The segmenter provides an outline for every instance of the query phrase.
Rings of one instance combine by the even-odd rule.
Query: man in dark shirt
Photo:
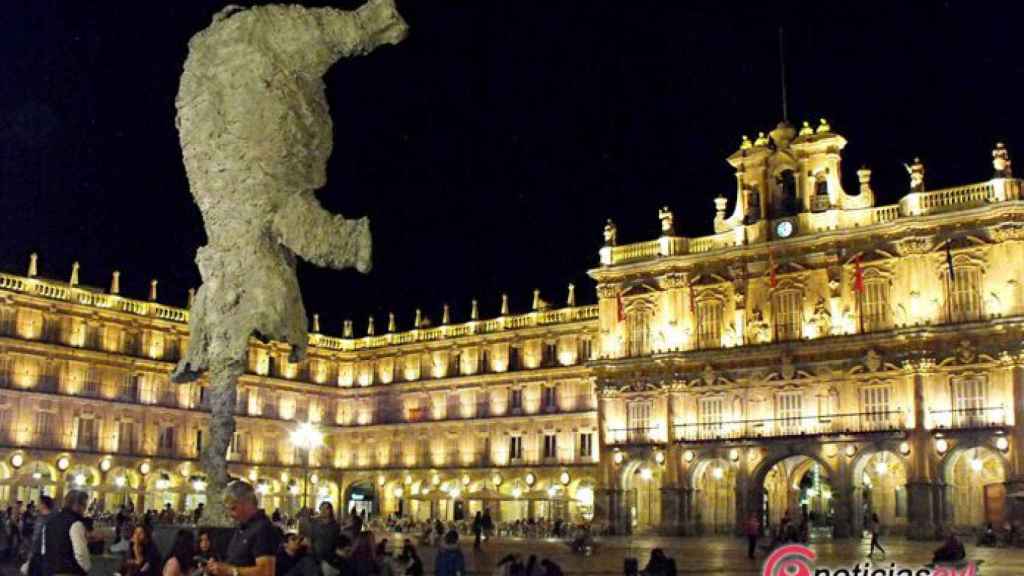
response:
[[[309,553],[306,541],[301,535],[294,533],[288,533],[285,537],[285,542],[276,555],[276,576],[319,576],[320,572],[317,563]]]
[[[224,495],[225,506],[229,514],[238,524],[228,548],[224,562],[211,561],[207,566],[207,572],[213,576],[275,576],[276,554],[281,540],[277,531],[264,512],[257,507],[257,498],[252,485],[242,481],[234,481],[229,484]]]

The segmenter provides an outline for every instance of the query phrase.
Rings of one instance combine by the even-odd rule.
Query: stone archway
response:
[[[694,468],[691,484],[694,490],[695,516],[697,534],[730,534],[735,530],[736,516],[737,471],[735,466],[722,458],[709,458],[699,462]]]
[[[655,463],[644,459],[638,459],[632,461],[623,467],[621,483],[624,493],[624,506],[632,533],[637,534],[655,532],[661,525],[662,511],[661,507],[662,467]]]
[[[784,520],[789,524],[799,527],[806,521],[810,538],[831,536],[836,514],[836,490],[832,487],[840,480],[830,466],[815,456],[804,454],[786,454],[771,458],[766,458],[755,471],[752,478],[748,511],[756,512],[765,528],[778,529]]]
[[[981,444],[975,445],[959,446],[946,455],[941,464],[941,477],[945,485],[943,496],[944,522],[959,531],[981,529],[989,522],[998,527],[1005,520],[1007,504],[1006,483],[1008,466],[1004,456],[990,447]]]
[[[860,454],[852,468],[852,479],[854,508],[852,517],[854,533],[858,535],[865,525],[865,521],[870,514],[878,514],[880,524],[885,530],[905,534],[909,519],[907,484],[909,476],[908,465],[903,457],[891,450],[882,449]]]

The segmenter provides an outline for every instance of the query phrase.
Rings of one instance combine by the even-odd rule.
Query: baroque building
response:
[[[716,198],[713,236],[678,237],[669,208],[659,210],[660,237],[624,245],[609,220],[596,269],[598,305],[577,306],[572,286],[564,306],[552,306],[535,292],[530,312],[512,315],[505,296],[499,318],[480,320],[474,303],[468,322],[452,323],[446,306],[436,326],[418,312],[411,330],[398,331],[393,315],[382,330],[370,318],[363,337],[346,321],[341,338],[323,335],[314,315],[308,360],[289,364],[285,345],[253,341],[237,401],[238,429],[229,454],[233,473],[254,481],[267,509],[293,510],[303,502],[330,500],[343,509],[458,519],[487,506],[500,522],[533,517],[591,520],[616,533],[702,534],[733,531],[752,513],[775,525],[787,513],[839,538],[859,533],[866,513],[877,512],[885,525],[915,538],[1024,517],[1024,430],[1024,333],[1024,203],[1005,148],[997,144],[988,181],[946,189],[927,189],[923,162],[908,166],[909,187],[896,205],[876,206],[868,169],[857,170],[858,193],[846,194],[840,159],[846,141],[823,121],[817,128],[780,126],[742,145],[727,161],[736,169],[735,199]],[[40,490],[58,494],[71,486],[85,487],[110,507],[129,499],[138,507],[191,509],[206,496],[197,458],[205,433],[204,382],[174,387],[167,376],[187,343],[187,311],[158,304],[154,280],[148,302],[121,297],[116,272],[109,291],[79,285],[77,263],[68,282],[43,279],[34,256],[27,275],[0,275],[0,499],[28,499]],[[288,440],[299,422],[310,422],[325,433],[325,445],[306,454]]]

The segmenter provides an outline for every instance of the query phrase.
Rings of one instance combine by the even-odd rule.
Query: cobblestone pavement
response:
[[[508,553],[517,552],[525,557],[531,554],[554,559],[568,575],[622,575],[623,561],[627,556],[638,557],[642,569],[652,548],[660,547],[676,560],[680,574],[744,575],[762,573],[763,552],[753,561],[746,559],[745,541],[726,537],[685,538],[637,537],[633,538],[606,538],[598,541],[593,556],[583,557],[571,554],[564,543],[550,540],[533,540],[503,539],[486,543],[481,551],[474,551],[469,541],[462,542],[469,573],[475,575],[492,575],[496,561]],[[983,561],[978,574],[985,576],[1024,576],[1024,548],[979,548],[967,545],[968,559]],[[912,542],[902,539],[883,540],[888,556],[872,560],[872,568],[890,569],[891,563],[917,571],[930,561],[932,551],[940,542]],[[851,568],[859,562],[863,571],[869,541],[846,540],[834,542],[828,540],[811,544],[818,556],[817,567]],[[420,546],[420,552],[428,574],[433,574],[434,549]],[[95,576],[109,576],[110,567],[117,564],[108,561],[102,564],[107,569],[94,571]],[[0,566],[0,575],[11,576],[17,573],[11,565]],[[393,549],[401,544],[402,534],[394,534],[388,538]]]

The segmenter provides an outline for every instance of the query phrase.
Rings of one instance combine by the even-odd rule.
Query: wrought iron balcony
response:
[[[675,426],[675,440],[682,442],[711,442],[725,440],[745,440],[752,439],[880,433],[898,431],[904,429],[905,415],[903,411],[887,411],[883,412],[865,412],[764,419],[752,419],[716,422],[679,424]]]
[[[962,408],[929,411],[934,430],[969,430],[1002,428],[1007,426],[1006,408],[1002,406]]]
[[[609,429],[606,441],[608,445],[647,445],[663,443],[663,440],[656,439],[655,434],[657,428],[653,427],[636,427],[634,428]]]

